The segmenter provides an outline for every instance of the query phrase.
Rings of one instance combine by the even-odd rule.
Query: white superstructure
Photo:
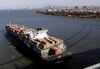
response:
[[[30,34],[29,35],[29,40],[38,39],[44,39],[44,37],[48,38],[48,33],[47,35],[48,30],[47,29],[39,28],[35,29],[37,30],[32,30],[26,33]]]

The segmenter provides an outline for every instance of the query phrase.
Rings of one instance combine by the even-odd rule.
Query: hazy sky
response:
[[[81,6],[82,5],[83,6],[84,5],[88,6],[86,5],[98,5],[96,6],[100,5],[100,0],[0,0],[0,9],[13,9],[24,8],[28,7],[29,8],[41,8],[49,5],[52,6],[52,5],[55,6],[62,6],[60,5],[65,6],[65,5],[68,6],[79,6],[77,5]]]

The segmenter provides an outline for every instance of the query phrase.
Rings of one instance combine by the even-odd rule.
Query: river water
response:
[[[91,19],[71,18],[56,16],[45,15],[39,14],[34,13],[32,10],[18,10],[16,11],[0,11],[0,69],[7,69],[9,66],[9,69],[21,69],[36,68],[35,64],[30,59],[26,57],[16,49],[15,44],[13,43],[7,38],[5,28],[4,30],[5,25],[9,23],[9,22],[19,24],[25,25],[25,26],[33,28],[42,27],[48,29],[48,34],[62,39],[64,40],[68,49],[72,50],[73,53],[71,61],[68,62],[68,64],[65,64],[66,69],[68,67],[72,69],[79,69],[84,68],[86,67],[100,62],[100,19]]]

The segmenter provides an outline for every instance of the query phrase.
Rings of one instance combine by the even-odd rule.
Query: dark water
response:
[[[32,12],[32,10],[26,10],[22,11],[0,11],[0,69],[7,69],[8,66],[9,68],[10,69],[30,69],[37,68],[33,62],[28,58],[24,56],[18,51],[13,43],[7,39],[6,32],[4,28],[5,25],[9,23],[9,21],[13,23],[22,24],[24,25],[32,28],[43,27],[49,29],[48,34],[51,35],[58,37],[64,40],[68,48],[72,50],[73,51],[73,55],[71,61],[68,62],[70,63],[63,64],[63,67],[74,69],[80,69],[100,62],[100,19],[89,19],[71,18],[63,17],[53,16],[49,16],[40,14],[36,14]]]

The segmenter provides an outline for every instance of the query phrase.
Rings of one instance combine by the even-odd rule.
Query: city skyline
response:
[[[100,0],[0,0],[0,9],[16,9],[29,8],[29,9],[34,8],[41,8],[45,7],[49,5],[49,6],[100,6],[99,4],[100,2]]]

